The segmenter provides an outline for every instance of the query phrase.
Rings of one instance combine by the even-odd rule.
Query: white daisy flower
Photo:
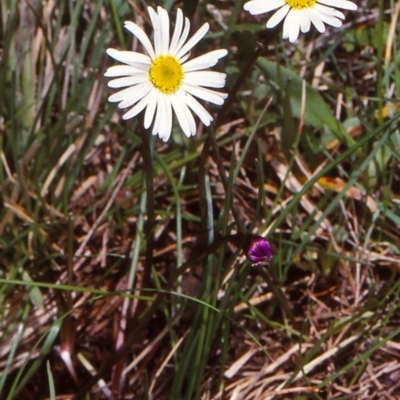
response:
[[[336,27],[342,26],[342,20],[345,18],[343,13],[334,8],[357,10],[357,5],[351,1],[345,0],[252,0],[244,4],[244,9],[253,15],[257,15],[275,10],[277,10],[266,24],[267,28],[272,28],[276,26],[285,18],[283,29],[283,37],[293,43],[297,40],[300,30],[304,33],[310,31],[311,22],[320,33],[325,33],[325,24],[323,23]]]
[[[227,51],[223,49],[215,50],[188,61],[191,49],[202,39],[209,29],[210,24],[206,23],[187,41],[190,28],[190,23],[188,19],[183,17],[182,11],[178,8],[174,32],[170,41],[170,23],[167,11],[161,7],[157,7],[157,13],[152,7],[148,7],[149,16],[154,30],[154,48],[145,32],[138,25],[132,22],[125,22],[125,26],[142,44],[147,54],[129,51],[121,51],[114,49],[107,49],[107,54],[116,60],[125,64],[109,67],[104,76],[116,78],[107,83],[110,88],[126,88],[108,97],[110,102],[119,102],[119,108],[133,107],[123,115],[122,119],[130,119],[146,108],[144,119],[144,126],[147,130],[153,122],[152,134],[159,136],[163,141],[167,141],[171,135],[173,110],[185,135],[189,137],[196,134],[196,124],[192,113],[196,114],[205,125],[209,126],[213,118],[195,97],[221,106],[228,95],[209,89],[224,87],[227,74],[204,70],[215,65],[221,57],[227,56]]]

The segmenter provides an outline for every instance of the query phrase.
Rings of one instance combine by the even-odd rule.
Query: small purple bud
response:
[[[249,261],[253,262],[253,265],[257,265],[262,263],[266,261],[270,261],[272,258],[272,252],[270,244],[268,240],[260,236],[252,235],[249,240],[246,250],[246,255]]]

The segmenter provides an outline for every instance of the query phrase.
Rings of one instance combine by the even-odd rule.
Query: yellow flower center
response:
[[[149,70],[149,79],[153,86],[163,93],[166,94],[171,94],[176,92],[180,87],[182,83],[184,76],[183,68],[182,67],[176,58],[170,55],[160,55],[153,61]]]
[[[296,9],[313,8],[317,2],[317,0],[285,0],[286,2],[291,8]]]

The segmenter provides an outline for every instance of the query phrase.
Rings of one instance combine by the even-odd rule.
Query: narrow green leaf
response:
[[[43,298],[42,294],[40,290],[37,286],[29,285],[29,297],[31,301],[35,306],[39,308],[43,308]],[[33,283],[33,282],[29,275],[25,270],[22,275],[22,277],[24,281],[29,283]]]
[[[310,85],[306,84],[306,100],[304,119],[304,123],[320,130],[322,130],[326,127],[331,131],[336,138],[349,147],[355,143],[354,141],[347,133],[340,122],[336,119],[322,97],[317,90]],[[267,80],[276,87],[280,88],[282,94],[290,81],[289,89],[286,94],[290,99],[291,109],[293,114],[296,118],[300,118],[301,111],[302,87],[303,79],[294,72],[274,62],[259,57],[256,63],[259,68]],[[327,141],[322,140],[321,145]]]
[[[55,394],[55,389],[53,377],[49,361],[48,360],[46,365],[48,378],[49,388],[50,400],[54,400],[56,399]]]
[[[296,143],[297,133],[296,125],[293,117],[291,101],[291,86],[292,82],[291,80],[287,80],[285,89],[285,93],[283,101],[283,117],[281,135],[281,149],[286,156],[288,160],[291,158],[292,150],[295,143]]]

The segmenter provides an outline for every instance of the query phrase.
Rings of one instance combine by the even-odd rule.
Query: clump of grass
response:
[[[140,4],[135,2],[84,1],[36,3],[1,2],[2,56],[0,67],[1,162],[0,173],[3,206],[0,210],[0,295],[1,301],[0,398],[78,397],[179,399],[214,398],[394,398],[398,397],[399,301],[400,222],[398,97],[399,91],[398,5],[374,0],[351,15],[343,30],[303,36],[295,46],[281,40],[281,31],[266,31],[242,10],[242,2],[181,2],[194,27],[206,19],[213,29],[201,46],[211,50],[218,44],[231,52],[220,67],[228,73],[229,102],[216,112],[216,126],[187,141],[175,126],[171,140],[165,144],[141,131],[140,120],[122,122],[116,108],[107,102],[108,91],[103,76],[108,64],[104,49],[111,46],[128,50],[133,45],[121,28],[123,21],[134,19],[145,26],[148,22]],[[275,253],[271,264],[252,267],[243,254],[244,242],[237,238],[256,233],[268,237]],[[173,12],[175,4],[167,0],[163,6]]]

